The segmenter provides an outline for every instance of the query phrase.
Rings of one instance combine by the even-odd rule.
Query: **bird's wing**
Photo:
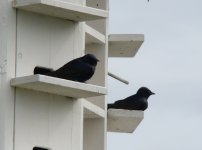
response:
[[[143,97],[137,97],[132,100],[130,100],[126,99],[126,100],[129,104],[129,105],[128,109],[133,110],[145,110],[148,106],[147,99]]]
[[[92,71],[92,66],[89,66],[91,65],[85,63],[81,61],[78,61],[70,63],[66,66],[67,68],[68,69],[64,71],[66,71],[65,73],[70,76],[75,76],[85,74],[87,74]]]
[[[87,64],[82,61],[78,59],[74,60],[66,64],[51,74],[51,76],[63,78],[65,79],[76,80],[83,75],[83,76],[87,74],[89,74],[93,72],[93,67],[88,64]]]
[[[119,109],[127,109],[129,107],[129,103],[127,101],[123,100],[120,100],[116,101],[113,105],[114,108]]]

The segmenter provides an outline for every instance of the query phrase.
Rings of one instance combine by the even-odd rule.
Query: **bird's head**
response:
[[[154,93],[146,87],[142,87],[138,89],[137,94],[137,95],[145,97],[149,98],[148,97],[155,94],[156,93]]]
[[[100,61],[92,54],[86,54],[83,58],[83,59],[85,62],[90,64],[91,65],[96,66],[98,61]]]

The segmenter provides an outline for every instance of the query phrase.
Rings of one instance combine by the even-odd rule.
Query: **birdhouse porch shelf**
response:
[[[114,109],[108,109],[108,113],[107,114],[108,118],[107,125],[107,131],[110,132],[114,132],[129,133],[133,133],[143,119],[144,117],[144,112],[142,111],[132,110]]]
[[[78,82],[67,80],[57,78],[41,75],[30,75],[32,76],[27,76],[15,78],[14,77],[11,81],[11,86],[23,88],[33,90],[50,93],[65,96],[75,98],[84,98],[88,97],[99,96],[107,94],[107,89],[104,87],[88,84]]]

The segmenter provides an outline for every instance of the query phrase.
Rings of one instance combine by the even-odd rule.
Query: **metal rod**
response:
[[[119,77],[116,75],[109,72],[108,71],[108,75],[126,84],[130,84],[129,83],[127,80],[123,79],[120,77]]]

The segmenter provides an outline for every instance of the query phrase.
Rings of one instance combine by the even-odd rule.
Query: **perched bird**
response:
[[[48,148],[36,147],[34,147],[33,150],[50,150]]]
[[[108,104],[108,109],[112,108],[114,109],[118,109],[135,110],[142,110],[142,111],[146,110],[148,106],[148,101],[146,100],[150,97],[148,96],[155,94],[146,87],[141,87],[137,92],[137,93],[122,100],[119,100],[112,104]]]
[[[93,75],[94,74],[97,63],[99,60],[92,54],[86,54],[85,56],[77,58],[69,62],[60,68],[56,70],[55,71],[50,68],[48,68],[36,66],[34,70],[34,74],[41,74],[53,77],[55,77],[69,80],[81,82],[84,82],[90,79]]]

